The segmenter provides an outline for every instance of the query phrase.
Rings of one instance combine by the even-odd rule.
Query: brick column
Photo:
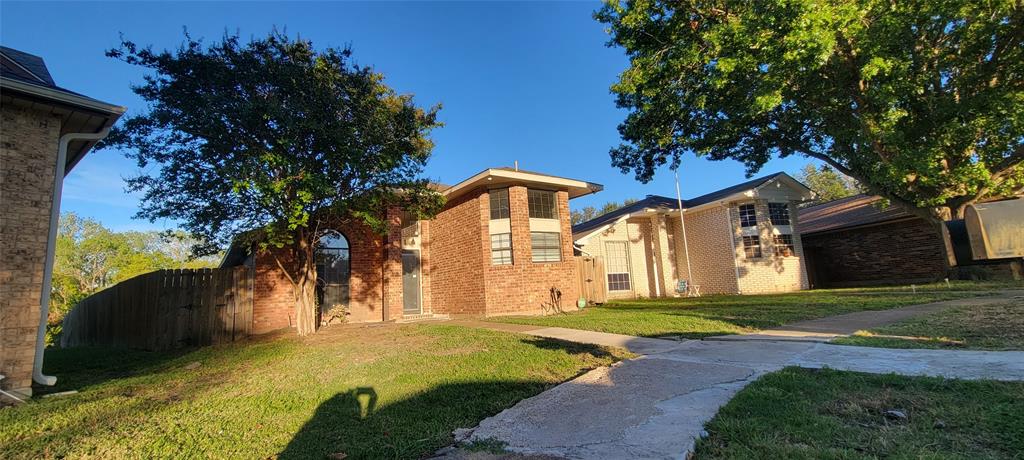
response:
[[[400,211],[396,208],[389,208],[387,212],[388,231],[384,238],[383,283],[384,291],[385,321],[401,319],[403,314],[403,290],[401,246],[401,224]]]
[[[0,384],[6,390],[30,396],[36,336],[40,319],[39,309],[52,198],[52,192],[57,156],[57,145],[61,127],[60,118],[46,113],[4,105],[2,109],[2,142],[0,146],[0,374],[7,376]]]
[[[656,213],[650,217],[651,221],[652,237],[655,255],[658,264],[657,271],[654,275],[659,277],[659,282],[661,286],[661,296],[672,296],[676,295],[674,290],[675,280],[673,265],[669,256],[668,230],[664,215]]]

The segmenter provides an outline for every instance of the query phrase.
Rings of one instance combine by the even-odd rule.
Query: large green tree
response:
[[[612,88],[619,106],[630,111],[619,129],[624,143],[611,151],[613,164],[647,182],[661,164],[677,168],[681,155],[689,151],[715,160],[734,159],[743,162],[751,175],[774,156],[802,155],[815,158],[858,181],[868,191],[884,197],[939,225],[942,219],[962,216],[966,206],[988,196],[1021,192],[1024,180],[1024,8],[1019,0],[757,0],[613,0],[594,15],[609,27],[610,45],[624,48],[631,63]]]
[[[146,173],[129,181],[129,188],[144,193],[139,216],[151,219],[176,218],[184,229],[221,248],[238,235],[272,255],[293,286],[298,334],[315,331],[315,251],[321,235],[341,221],[362,222],[383,233],[388,228],[387,209],[395,205],[421,218],[437,211],[443,200],[420,175],[433,147],[427,134],[438,125],[436,107],[425,109],[415,106],[412,96],[396,94],[372,68],[352,64],[350,49],[315,49],[310,41],[291,38],[276,31],[263,38],[242,43],[237,36],[227,36],[207,47],[189,36],[177,51],[154,51],[127,40],[107,55],[149,70],[144,82],[132,89],[150,104],[147,111],[129,116],[110,137],[110,144],[127,150]],[[215,250],[212,246],[195,248],[198,254]]]

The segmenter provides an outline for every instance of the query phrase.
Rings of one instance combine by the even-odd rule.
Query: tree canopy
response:
[[[682,154],[689,152],[715,160],[734,159],[744,163],[750,176],[774,156],[803,155],[817,159],[860,182],[866,189],[933,221],[958,216],[967,205],[987,196],[1021,192],[1024,182],[1024,10],[1019,1],[923,0],[893,1],[871,0],[790,0],[682,2],[662,0],[613,0],[594,15],[609,28],[611,46],[623,47],[631,63],[612,87],[619,107],[630,110],[619,130],[624,142],[611,151],[612,164],[646,182],[662,164],[677,167]]]
[[[809,163],[796,175],[796,179],[815,192],[815,203],[826,202],[851,196],[859,193],[859,185],[855,180],[837,172],[827,165],[816,166]]]
[[[117,232],[110,230],[94,219],[84,218],[72,213],[63,213],[59,221],[53,275],[52,294],[50,298],[48,341],[52,343],[53,336],[59,333],[61,321],[68,311],[82,299],[107,287],[138,275],[161,269],[206,268],[217,266],[217,257],[194,258],[182,248],[193,244],[189,237],[181,232],[163,233],[154,231],[144,232],[131,231]]]
[[[597,217],[608,213],[637,202],[636,199],[629,198],[624,200],[621,204],[614,201],[607,202],[599,208],[595,208],[594,206],[586,206],[578,210],[571,211],[570,215],[571,224],[574,225],[585,222]]]
[[[125,149],[146,173],[129,180],[129,189],[144,193],[139,217],[152,219],[173,218],[186,230],[213,244],[196,252],[212,252],[242,234],[258,239],[259,247],[271,253],[295,287],[298,333],[312,332],[314,325],[315,249],[320,236],[340,220],[359,221],[383,233],[387,229],[387,208],[398,205],[414,216],[431,215],[443,201],[420,175],[433,148],[428,132],[437,127],[437,106],[426,110],[415,105],[412,96],[399,94],[385,84],[383,76],[370,68],[351,63],[351,49],[315,49],[312,43],[273,31],[267,37],[243,43],[231,34],[208,46],[188,36],[177,51],[153,51],[126,40],[107,55],[151,71],[133,90],[150,104],[147,111],[129,116],[110,136],[108,144]]]

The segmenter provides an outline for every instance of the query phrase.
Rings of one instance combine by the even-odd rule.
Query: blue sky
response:
[[[226,31],[247,37],[264,35],[274,27],[311,40],[319,47],[351,45],[357,63],[375,67],[398,92],[414,94],[419,105],[444,104],[440,117],[447,125],[433,133],[436,146],[425,175],[450,185],[492,166],[509,166],[518,159],[521,168],[604,184],[604,192],[571,201],[573,208],[653,194],[674,196],[673,176],[667,168],[659,172],[652,183],[641,184],[610,166],[609,149],[620,142],[616,128],[626,113],[616,108],[608,88],[628,63],[621,49],[607,48],[603,25],[590,18],[599,2],[531,3],[99,3],[23,3],[0,1],[0,41],[5,45],[44,57],[57,84],[108,102],[126,106],[131,114],[146,107],[130,90],[130,84],[141,82],[143,74],[137,69],[104,56],[104,51],[119,44],[119,36],[160,49],[178,47],[184,26],[192,36],[216,40]],[[155,222],[133,219],[138,199],[123,192],[123,177],[137,174],[137,168],[118,151],[94,151],[79,164],[66,181],[63,209],[94,217],[115,230],[173,228],[174,222]],[[745,180],[743,166],[735,161],[713,162],[686,156],[680,174],[684,199]],[[759,174],[781,171],[795,172],[810,160],[793,157],[771,161]]]

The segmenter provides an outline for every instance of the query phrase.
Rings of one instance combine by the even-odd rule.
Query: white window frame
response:
[[[752,203],[746,203],[738,206],[739,224],[741,228],[747,228],[756,227],[758,222],[756,207],[756,205]],[[744,209],[749,207],[750,211],[749,215],[753,220],[753,225],[744,225]]]
[[[622,241],[605,241],[605,248],[606,270],[610,267],[611,258],[608,249],[609,245],[622,245],[623,263],[625,270],[624,272],[618,271],[614,272],[610,271],[606,271],[605,282],[606,282],[606,288],[608,292],[628,292],[633,290],[632,279],[630,271],[630,255],[628,242]],[[627,289],[613,289],[610,279],[610,275],[626,275]]]
[[[562,262],[562,241],[560,233],[553,232],[531,231],[531,259],[533,263],[545,263]],[[536,235],[546,235],[546,237],[553,235],[557,242],[557,245],[551,246],[544,245],[538,247],[534,237]],[[543,254],[551,250],[556,250],[557,258],[546,257],[538,258],[538,254]],[[542,250],[544,251],[538,251],[538,249]]]
[[[754,259],[759,259],[764,257],[764,253],[761,241],[759,235],[743,235],[741,240],[744,258],[749,260]],[[748,255],[748,248],[752,249],[756,249],[758,255]],[[756,245],[752,245],[748,246],[747,242],[751,240],[756,241]]]
[[[491,247],[491,265],[510,265],[514,264],[513,245],[511,233],[498,233],[490,235]],[[508,254],[507,261],[503,254],[496,262],[495,253],[499,252],[503,253],[507,250]],[[507,236],[508,241],[508,246],[501,246],[500,238],[506,236]],[[497,247],[496,245],[496,237],[499,239]]]
[[[774,226],[790,226],[792,221],[792,216],[789,207],[789,203],[779,202],[769,202],[768,205],[769,222]],[[776,222],[773,217],[772,206],[776,207],[780,207],[784,210],[786,223]]]
[[[791,255],[787,257],[796,257],[796,250],[795,241],[792,234],[783,233],[781,234],[774,234],[772,238],[773,247],[773,251],[776,256],[785,257],[782,253],[781,249],[786,247],[790,248]],[[788,237],[790,242],[788,243],[779,243],[778,239]]]

